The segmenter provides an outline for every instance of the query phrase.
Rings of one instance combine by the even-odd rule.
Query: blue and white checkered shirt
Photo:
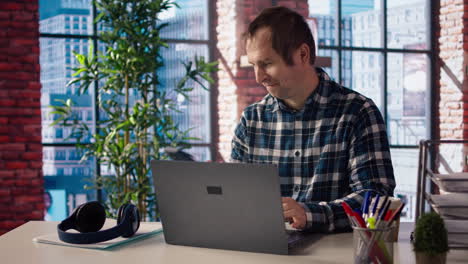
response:
[[[301,111],[296,111],[285,105],[283,101],[268,94],[260,101],[246,108],[236,129],[232,144],[231,162],[272,163],[278,165],[281,187],[281,196],[292,197],[305,208],[307,219],[306,229],[320,231],[344,231],[350,228],[348,219],[340,204],[344,200],[353,208],[359,208],[366,191],[372,190],[381,194],[393,195],[395,183],[385,123],[379,110],[373,101],[354,91],[343,87],[331,80],[322,69],[316,68],[320,83],[314,92],[310,95]]]

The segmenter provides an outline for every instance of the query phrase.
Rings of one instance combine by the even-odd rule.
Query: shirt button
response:
[[[294,192],[299,192],[300,187],[298,186],[300,185],[295,185],[294,188]]]
[[[300,155],[300,151],[296,151],[295,154],[296,157],[299,157]]]

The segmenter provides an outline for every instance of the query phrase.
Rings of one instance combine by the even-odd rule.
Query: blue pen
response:
[[[365,220],[368,216],[368,211],[370,196],[370,191],[367,191],[365,195],[361,210],[362,210],[363,214],[362,215]]]
[[[374,205],[372,209],[372,217],[375,217],[375,213],[376,213],[377,206],[379,202],[380,195],[378,194],[377,194],[374,201]]]

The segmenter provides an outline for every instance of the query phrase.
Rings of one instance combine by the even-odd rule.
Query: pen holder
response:
[[[392,234],[395,227],[393,224],[392,226],[383,228],[374,229],[362,228],[353,226],[353,236],[354,258],[354,264],[368,264],[372,263],[393,264],[393,242],[394,242]]]
[[[400,222],[400,216],[393,221],[393,222],[391,226],[392,228],[392,230],[389,236],[389,241],[396,242],[398,242],[398,238]]]

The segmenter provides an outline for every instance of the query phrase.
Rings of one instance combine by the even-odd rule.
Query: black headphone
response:
[[[71,215],[60,223],[57,227],[58,235],[61,240],[68,243],[77,244],[88,244],[101,242],[116,238],[120,236],[125,237],[130,237],[136,233],[140,225],[140,217],[138,209],[134,204],[125,204],[121,206],[118,211],[117,226],[99,232],[104,224],[106,216],[104,207],[98,201],[92,201],[78,206]],[[75,229],[81,233],[73,233],[65,232],[70,229]]]

